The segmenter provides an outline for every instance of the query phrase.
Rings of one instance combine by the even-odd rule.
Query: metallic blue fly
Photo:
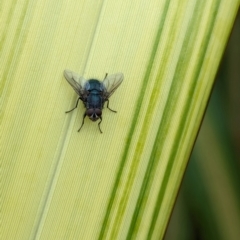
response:
[[[117,112],[109,108],[109,99],[110,97],[123,81],[124,75],[120,73],[109,75],[109,77],[107,73],[103,81],[100,81],[96,79],[92,79],[86,80],[82,77],[75,73],[69,70],[65,70],[64,73],[65,78],[79,96],[79,97],[74,108],[66,112],[66,114],[74,110],[78,105],[79,100],[82,101],[86,109],[85,114],[84,112],[82,123],[78,131],[80,131],[84,123],[85,116],[88,116],[92,121],[96,121],[100,119],[98,126],[101,133],[100,123],[102,122],[102,110],[106,101],[107,103],[107,108],[112,111]]]

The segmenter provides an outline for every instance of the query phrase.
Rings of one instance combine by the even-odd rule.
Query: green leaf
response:
[[[23,0],[19,2],[3,0],[1,4],[2,25],[1,32],[1,124],[2,234],[3,239],[162,239],[184,171],[201,123],[217,69],[221,58],[239,6],[239,0],[181,1],[177,0],[167,1],[74,1],[45,1]],[[98,129],[97,124],[87,120],[79,133],[77,131],[82,123],[82,116],[85,110],[83,106],[68,114],[63,113],[75,106],[77,96],[63,76],[63,71],[67,68],[87,78],[103,79],[106,73],[123,72],[125,77],[123,83],[110,99],[110,107],[117,111],[117,115],[107,109],[103,110],[102,135]]]

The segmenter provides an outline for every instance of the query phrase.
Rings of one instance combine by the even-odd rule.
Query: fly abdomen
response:
[[[103,86],[101,82],[95,79],[90,79],[89,81],[88,79],[88,84],[86,88],[86,90],[88,90],[90,92],[94,91],[94,90],[98,92],[103,92]]]
[[[103,102],[104,104],[103,97],[103,92],[102,94],[103,89],[102,85],[98,80],[92,79],[88,81],[88,83],[87,90],[89,94],[88,93],[86,104],[86,108],[89,109],[96,109],[94,108],[102,109],[103,107]]]

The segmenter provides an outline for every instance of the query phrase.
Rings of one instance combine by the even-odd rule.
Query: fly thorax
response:
[[[92,109],[102,109],[103,103],[103,97],[102,97],[100,92],[96,90],[92,90],[88,96],[87,99],[87,108]]]

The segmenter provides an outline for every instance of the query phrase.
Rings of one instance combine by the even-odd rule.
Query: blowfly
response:
[[[75,73],[69,70],[64,70],[64,76],[68,82],[79,96],[79,97],[74,108],[65,112],[68,113],[72,111],[77,108],[79,100],[82,101],[86,109],[85,114],[84,112],[82,123],[78,131],[79,132],[83,126],[85,117],[88,116],[90,120],[94,121],[101,120],[98,124],[99,129],[102,134],[100,124],[102,121],[102,110],[104,106],[105,102],[107,102],[107,108],[113,112],[117,113],[109,107],[109,99],[111,95],[112,95],[122,82],[124,77],[123,73],[119,73],[111,75],[106,74],[104,80],[100,81],[96,79],[91,79],[87,80]]]

